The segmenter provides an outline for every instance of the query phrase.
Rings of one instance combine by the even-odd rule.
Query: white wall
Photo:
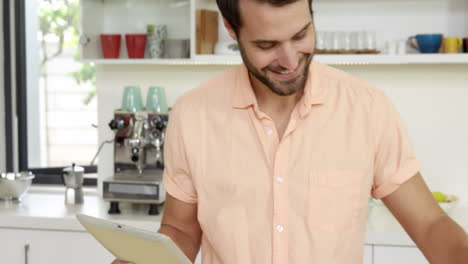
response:
[[[0,172],[6,171],[5,146],[5,122],[4,99],[4,67],[3,60],[1,60],[0,63],[0,120]],[[4,58],[4,47],[3,38],[4,40],[3,31],[3,1],[0,1],[0,58]]]
[[[468,124],[467,120],[468,112],[468,65],[449,66],[439,65],[424,65],[417,66],[401,65],[399,66],[350,66],[341,68],[377,85],[389,95],[399,111],[412,139],[416,155],[422,163],[421,173],[432,190],[438,190],[459,195],[463,204],[468,205]]]
[[[468,205],[468,123],[466,119],[468,112],[468,65],[400,65],[378,66],[340,66],[339,68],[352,73],[378,86],[389,95],[400,112],[412,138],[415,151],[422,164],[422,173],[431,189],[456,194],[462,198],[462,203]],[[119,66],[113,65],[103,65],[98,67],[97,75],[98,99],[99,142],[112,138],[113,134],[106,124],[112,119],[113,110],[120,106],[122,90],[124,85],[137,84],[143,88],[143,96],[145,96],[147,87],[151,85],[160,85],[166,88],[169,104],[173,103],[177,97],[186,91],[198,85],[202,81],[230,68],[229,66],[172,66],[142,65]],[[99,158],[99,176],[101,180],[112,175],[113,161],[112,146],[105,146]]]

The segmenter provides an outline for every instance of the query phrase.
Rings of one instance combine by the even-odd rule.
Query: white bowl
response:
[[[32,173],[28,172],[20,172],[22,173],[8,174],[2,174],[2,177],[0,177],[0,200],[20,200],[22,196],[26,193],[30,186],[34,177],[36,177]]]
[[[447,215],[449,215],[453,212],[454,208],[456,208],[459,204],[459,199],[457,198],[452,201],[448,202],[440,202],[438,203],[443,210],[445,211]]]

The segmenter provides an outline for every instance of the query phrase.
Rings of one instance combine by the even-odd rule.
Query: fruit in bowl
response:
[[[440,203],[444,203],[451,202],[458,200],[458,197],[454,195],[448,195],[441,192],[435,191],[431,193],[432,194],[436,201]]]

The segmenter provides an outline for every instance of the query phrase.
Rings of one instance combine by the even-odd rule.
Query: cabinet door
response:
[[[419,249],[415,247],[392,247],[378,246],[374,246],[374,264],[396,264],[394,263],[403,264],[429,264],[429,263]]]
[[[114,257],[93,238],[90,234],[82,232],[69,232],[47,231],[29,231],[28,235],[31,240],[31,244],[29,250],[30,264],[60,264],[64,263],[71,264],[94,263],[111,263]]]
[[[0,263],[17,264],[24,264],[25,262],[24,255],[25,257],[25,248],[26,244],[16,235],[17,231],[8,229],[0,229]]]
[[[372,253],[372,245],[366,245],[364,248],[364,255],[363,264],[373,264]]]
[[[47,231],[37,230],[19,230],[1,230],[0,237],[1,263],[16,264],[61,264],[65,263],[70,264],[95,263],[111,263],[114,257],[104,248],[88,233],[80,232]]]

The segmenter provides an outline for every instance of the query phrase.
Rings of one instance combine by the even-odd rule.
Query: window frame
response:
[[[13,96],[12,81],[15,81],[16,103],[17,131],[17,151],[18,171],[30,171],[36,175],[32,184],[63,184],[62,173],[64,167],[29,168],[28,163],[28,146],[27,133],[28,129],[27,100],[27,72],[26,65],[27,61],[26,40],[26,33],[25,0],[3,0],[4,34],[4,52],[5,56],[4,65],[5,79],[4,77],[5,101],[5,107],[6,163],[7,171],[14,171],[15,138],[13,133],[14,129],[13,122],[13,107],[12,102]],[[15,50],[14,54],[12,53],[11,38],[11,26],[12,20],[10,16],[11,1],[14,1],[14,40]],[[97,178],[84,178],[84,186],[97,186]],[[85,173],[97,173],[97,166],[84,166]],[[14,56],[15,66],[15,73],[14,80],[12,80],[12,55]]]

